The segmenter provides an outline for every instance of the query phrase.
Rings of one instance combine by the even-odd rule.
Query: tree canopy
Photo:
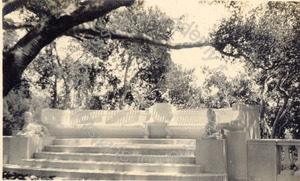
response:
[[[261,119],[266,121],[262,123],[262,127],[267,130],[269,138],[282,137],[283,128],[292,123],[292,120],[299,120],[299,115],[297,116],[294,111],[300,108],[295,105],[299,104],[300,60],[299,46],[300,14],[299,2],[269,2],[261,4],[246,14],[238,3],[233,3],[234,8],[233,15],[228,19],[224,20],[222,24],[211,34],[216,44],[223,45],[218,51],[223,52],[223,58],[230,61],[241,60],[247,63],[247,68],[250,76],[254,77],[253,81],[259,86],[260,91],[258,94],[258,103],[262,106]]]
[[[266,137],[275,138],[284,138],[283,130],[289,130],[299,136],[299,69],[300,2],[269,2],[263,3],[250,10],[244,9],[244,2],[230,2],[225,5],[231,14],[230,18],[224,18],[220,24],[211,31],[209,41],[172,43],[171,37],[174,31],[183,31],[184,27],[175,27],[174,21],[170,18],[166,18],[165,14],[155,9],[156,14],[149,19],[151,11],[143,9],[143,1],[136,0],[95,0],[89,1],[67,0],[3,0],[3,23],[5,40],[3,55],[3,95],[7,96],[11,89],[22,84],[22,75],[32,61],[32,65],[42,78],[37,82],[42,86],[51,86],[52,91],[57,93],[58,82],[64,80],[64,97],[55,96],[54,92],[51,100],[54,107],[61,101],[65,102],[64,108],[69,108],[69,97],[72,91],[69,84],[72,78],[83,79],[83,76],[73,74],[70,70],[83,65],[80,71],[90,81],[84,82],[89,89],[81,89],[82,83],[73,88],[80,97],[105,89],[103,84],[107,83],[105,95],[107,99],[102,103],[97,95],[93,100],[94,104],[90,107],[96,107],[99,103],[121,108],[134,102],[141,108],[156,101],[165,101],[171,97],[173,102],[181,106],[205,104],[211,107],[224,107],[226,100],[229,106],[234,102],[256,103],[262,106],[261,117],[261,127]],[[228,80],[220,73],[211,71],[202,90],[191,87],[189,73],[171,64],[169,49],[195,48],[193,47],[211,46],[221,53],[224,61],[231,62],[240,61],[246,63],[246,75],[252,79],[237,78],[234,82]],[[79,42],[84,50],[94,57],[99,57],[100,61],[86,65],[70,56],[68,60],[63,63],[55,53],[55,40],[63,36],[68,36]],[[212,95],[206,95],[211,98],[203,98],[206,94],[201,94],[193,98],[190,94],[197,92],[208,92],[214,84],[218,89],[218,100],[212,99]],[[21,23],[15,22],[7,16],[16,11],[24,11],[26,15]],[[26,33],[21,39],[16,39],[15,29],[25,29]],[[173,84],[174,78],[179,75],[184,85],[177,87]],[[96,83],[99,77],[105,80],[96,87]],[[110,65],[112,60],[119,63],[115,65]],[[112,97],[118,104],[110,102]],[[94,42],[96,36],[100,41]],[[40,59],[34,63],[35,58]],[[219,84],[221,78],[223,84]]]

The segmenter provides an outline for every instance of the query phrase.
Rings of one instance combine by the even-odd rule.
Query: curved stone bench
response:
[[[179,110],[174,113],[173,117],[170,122],[167,126],[168,138],[201,138],[201,133],[203,133],[203,129],[204,130],[209,118],[208,109],[197,109],[193,110]]]
[[[51,135],[55,136],[59,138],[78,138],[97,137],[100,135],[103,137],[117,137],[126,137],[130,138],[135,137],[148,137],[147,127],[146,126],[147,112],[138,110],[71,110],[67,110],[45,109],[42,118],[43,122],[47,127]]]
[[[47,127],[51,135],[58,137],[74,138],[81,137],[89,137],[96,130],[104,137],[140,137],[159,138],[187,138],[198,139],[202,137],[203,133],[207,132],[207,127],[214,127],[210,129],[212,130],[216,127],[223,128],[229,130],[242,130],[247,131],[249,138],[256,138],[260,136],[259,127],[259,108],[256,106],[242,105],[238,104],[232,108],[218,109],[197,109],[177,110],[171,105],[167,103],[156,103],[146,111],[138,110],[69,110],[47,109],[43,109],[41,116],[42,121]],[[209,123],[209,120],[214,121]]]
[[[140,137],[143,138],[148,138],[149,133],[148,133],[146,125],[146,121],[148,113],[146,111],[136,110],[122,110],[124,111],[120,111],[112,117],[108,119],[104,122],[94,124],[100,131],[103,135],[103,137],[116,138],[136,138]]]

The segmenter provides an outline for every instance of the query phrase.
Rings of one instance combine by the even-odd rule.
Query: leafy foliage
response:
[[[203,97],[206,107],[214,108],[218,108],[231,107],[235,103],[258,104],[257,94],[254,90],[256,89],[253,84],[253,80],[245,73],[240,72],[239,75],[232,78],[226,76],[223,72],[214,70],[207,67],[202,67],[202,72],[206,77],[204,82],[202,86],[203,93]]]
[[[141,42],[135,43],[128,40],[124,40],[110,41],[111,40],[97,41],[96,38],[84,41],[85,48],[95,56],[100,58],[99,63],[94,65],[93,76],[95,78],[89,77],[93,80],[97,80],[97,76],[104,81],[94,83],[97,88],[94,92],[102,102],[104,109],[122,109],[126,106],[132,106],[136,109],[145,109],[154,103],[163,101],[162,96],[164,92],[160,87],[164,85],[165,79],[165,74],[169,69],[171,62],[169,53],[167,48],[155,46]],[[159,19],[165,15],[157,9],[144,10],[143,1],[138,1],[134,5],[123,10],[112,12],[108,14],[104,18],[100,18],[97,22],[98,27],[110,29],[118,29],[130,33],[141,33],[164,40],[168,40],[171,36],[173,30],[169,28],[174,22],[169,19]],[[106,90],[104,94],[98,92]],[[152,19],[148,18],[150,15]]]
[[[201,93],[201,89],[195,85],[195,80],[196,80],[194,72],[194,69],[184,69],[181,65],[173,64],[172,65],[170,69],[170,70],[166,75],[166,90],[167,88],[166,96],[167,100],[173,105],[177,107],[177,109],[188,109],[199,108],[202,106],[203,102]]]
[[[299,2],[267,2],[260,5],[248,12],[244,14],[242,6],[237,5],[233,10],[233,15],[228,19],[224,20],[222,24],[211,35],[218,50],[223,54],[223,58],[228,61],[235,61],[240,58],[247,63],[247,68],[260,90],[257,93],[260,104],[263,107],[261,117],[263,130],[265,130],[268,136],[272,138],[283,138],[284,129],[289,127],[290,124],[298,119],[294,114],[291,114],[292,110],[300,109],[294,106],[298,104],[299,84],[300,80],[299,59],[299,49],[298,44],[300,31],[299,16],[300,10]],[[296,134],[300,134],[298,129]]]
[[[3,134],[6,135],[11,135],[13,130],[21,130],[24,125],[24,120],[23,116],[24,112],[29,111],[33,113],[35,113],[34,112],[36,108],[40,108],[47,107],[49,103],[46,98],[44,94],[39,91],[41,90],[35,89],[33,85],[26,81],[23,81],[21,85],[17,87],[6,96],[3,101]]]

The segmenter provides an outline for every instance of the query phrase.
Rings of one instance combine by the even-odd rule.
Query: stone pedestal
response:
[[[154,122],[156,123],[149,123],[147,124],[149,133],[149,138],[166,138],[167,136],[167,132],[166,127],[167,129],[167,124],[165,123],[160,123]]]
[[[214,173],[227,173],[227,168],[226,147],[226,140],[215,140],[209,139],[211,140],[197,140],[196,143],[196,149],[199,146],[198,150],[196,152],[196,164],[199,165],[204,165],[205,167],[205,172]]]
[[[242,180],[247,178],[247,132],[241,131],[228,131],[226,134],[227,140],[227,144],[228,172],[228,176],[229,180]]]
[[[41,152],[45,145],[51,145],[54,139],[54,137],[12,137],[10,140],[10,149],[9,160],[9,164],[20,164],[22,163],[22,159],[28,159],[33,158],[33,154],[36,152]]]
[[[150,106],[149,111],[150,117],[148,121],[147,120],[147,125],[149,133],[149,138],[166,138],[168,134],[169,138],[171,138],[170,137],[167,132],[167,125],[172,118],[174,113],[174,110],[177,109],[170,104],[166,103],[155,103],[151,108]]]
[[[3,136],[3,164],[7,164],[9,163],[10,155],[10,141],[12,137],[13,136]]]
[[[270,181],[291,181],[287,178],[281,179],[277,178],[279,169],[280,157],[278,148],[276,144],[277,140],[271,139],[267,140],[248,140],[248,155],[248,165],[247,163],[248,171],[247,169],[248,174],[248,178],[253,180]]]

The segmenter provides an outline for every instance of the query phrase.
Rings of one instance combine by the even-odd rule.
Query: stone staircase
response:
[[[195,164],[195,140],[185,139],[154,139],[132,138],[115,138],[99,139],[96,143],[96,139],[89,138],[73,139],[55,139],[52,145],[45,147],[43,152],[35,153],[33,159],[24,159],[21,165],[4,165],[4,171],[10,171],[18,173],[35,175],[40,176],[50,176],[63,177],[73,179],[121,180],[186,180],[217,181],[227,181],[227,174],[205,173],[205,166]]]

